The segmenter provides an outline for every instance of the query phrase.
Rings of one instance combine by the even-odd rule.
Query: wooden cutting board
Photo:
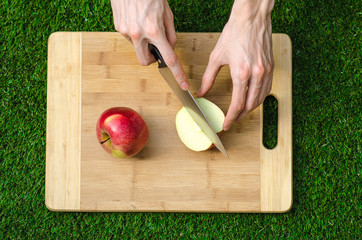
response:
[[[273,34],[273,48],[275,61],[274,80],[271,94],[278,99],[278,145],[272,150],[266,149],[262,143],[262,105],[220,137],[230,156],[228,160],[216,149],[200,152],[194,152],[186,148],[179,139],[175,127],[175,116],[181,105],[158,71],[156,63],[146,67],[139,65],[132,45],[117,33],[83,32],[57,32],[50,36],[48,46],[47,119],[46,152],[46,206],[52,211],[161,211],[184,212],[284,212],[290,210],[292,203],[292,109],[291,42],[286,34]],[[134,109],[142,115],[149,126],[150,136],[146,147],[134,158],[121,160],[114,158],[103,150],[97,140],[95,128],[98,117],[104,110],[116,106],[126,106]],[[203,73],[207,65],[209,56],[219,37],[220,33],[179,33],[177,45],[175,50],[183,65],[191,84],[191,92],[196,93],[200,85]],[[232,85],[228,67],[224,67],[219,74],[213,87],[206,96],[226,113],[231,99]]]

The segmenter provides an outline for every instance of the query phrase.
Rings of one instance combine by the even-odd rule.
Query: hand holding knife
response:
[[[228,158],[229,158],[227,153],[221,141],[209,122],[205,115],[200,108],[193,97],[189,90],[182,90],[178,84],[173,74],[166,64],[162,56],[156,46],[149,44],[148,46],[150,51],[157,61],[159,70],[161,74],[169,85],[188,112],[193,119],[198,125],[201,129],[206,135],[223,154]]]

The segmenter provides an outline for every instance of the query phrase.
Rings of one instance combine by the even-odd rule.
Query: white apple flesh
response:
[[[176,128],[179,138],[183,142],[185,146],[194,151],[204,151],[213,147],[213,143],[211,141],[197,124],[192,118],[184,107],[179,110],[176,116]],[[219,107],[210,101],[204,98],[195,98],[195,99],[216,133],[220,134],[222,132],[222,128],[225,117],[224,113]]]

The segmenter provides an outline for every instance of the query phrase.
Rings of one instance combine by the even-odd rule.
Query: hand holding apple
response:
[[[149,137],[149,130],[143,118],[137,112],[130,108],[124,107],[114,107],[103,112],[99,118],[96,127],[97,137],[99,142],[106,151],[116,157],[121,158],[128,158],[134,156],[144,148]]]

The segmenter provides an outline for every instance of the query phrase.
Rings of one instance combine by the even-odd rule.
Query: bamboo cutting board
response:
[[[278,99],[278,144],[273,150],[267,150],[262,143],[262,106],[256,109],[244,119],[222,134],[221,138],[230,157],[228,160],[216,149],[200,152],[194,152],[186,148],[179,139],[175,127],[175,116],[181,105],[158,71],[156,63],[146,67],[139,65],[132,45],[117,33],[81,32],[58,32],[50,35],[48,47],[47,124],[46,151],[46,206],[52,211],[156,211],[191,212],[284,212],[290,210],[292,203],[292,119],[291,42],[288,36],[283,34],[273,34],[273,46],[275,65],[272,93]],[[103,150],[97,140],[95,128],[98,117],[104,110],[117,106],[126,106],[138,111],[144,118],[150,130],[149,140],[145,148],[134,158],[122,160],[114,158]],[[177,46],[175,50],[183,65],[191,84],[191,92],[195,93],[200,85],[202,76],[208,62],[208,58],[219,37],[219,33],[179,33]],[[232,85],[228,67],[224,67],[220,72],[213,87],[206,96],[226,113],[231,99]]]

